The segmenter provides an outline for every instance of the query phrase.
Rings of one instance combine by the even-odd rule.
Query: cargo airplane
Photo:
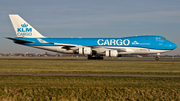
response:
[[[80,54],[85,55],[90,59],[103,59],[104,55],[106,57],[117,57],[122,55],[123,54],[157,54],[156,60],[159,60],[159,57],[160,53],[168,52],[169,51],[174,50],[177,46],[173,43],[161,36],[150,35],[142,36],[123,37],[121,38],[48,38],[42,35],[28,23],[18,15],[16,14],[10,14],[9,16],[15,31],[17,37],[13,38],[10,37],[6,37],[6,38],[14,41],[14,43],[18,44],[32,47],[47,50],[61,53],[74,54]]]

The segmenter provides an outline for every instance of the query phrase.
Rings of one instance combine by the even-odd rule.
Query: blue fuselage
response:
[[[134,47],[145,48],[159,50],[172,50],[176,48],[177,47],[176,44],[173,43],[165,39],[164,37],[160,36],[135,36],[131,37],[115,38],[40,38],[50,43],[59,43],[75,45],[89,46],[94,47]],[[34,41],[34,43],[20,43],[16,41],[13,42],[24,45],[33,46],[62,46],[60,45],[50,44],[46,43],[42,43],[37,40],[37,38],[21,38],[17,37],[16,39],[20,39],[30,41]]]

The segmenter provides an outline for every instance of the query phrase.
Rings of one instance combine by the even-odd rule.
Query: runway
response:
[[[67,74],[53,73],[0,73],[1,76],[5,75],[8,76],[73,76],[88,77],[161,77],[176,78],[180,78],[180,75],[135,75],[121,74]]]
[[[33,59],[29,58],[0,58],[0,60],[25,60],[29,61],[33,60],[42,61],[137,61],[142,62],[140,61],[151,62],[180,62],[180,59],[168,59],[166,60],[162,59],[161,61],[161,59],[158,61],[157,61],[154,59],[135,59],[137,60],[133,59],[109,59],[99,60],[95,60],[81,59],[57,59],[59,58],[55,59],[56,58],[51,59],[47,58],[48,59],[44,58],[43,59],[39,59],[31,58]]]

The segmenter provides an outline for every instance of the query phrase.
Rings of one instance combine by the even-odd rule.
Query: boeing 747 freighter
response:
[[[81,54],[85,55],[90,59],[103,59],[104,56],[109,57],[117,57],[123,54],[157,54],[156,60],[159,60],[159,57],[160,53],[168,52],[169,51],[174,50],[177,46],[173,43],[161,36],[157,36],[153,35],[149,36],[148,35],[144,36],[134,36],[130,37],[114,38],[48,38],[42,35],[28,23],[18,15],[16,14],[10,14],[9,16],[15,31],[17,37],[13,38],[9,37],[6,37],[6,38],[14,41],[14,43],[18,44],[32,47],[47,50],[61,53],[74,54]]]

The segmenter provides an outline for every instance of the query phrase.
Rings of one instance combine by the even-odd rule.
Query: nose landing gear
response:
[[[159,59],[159,57],[157,55],[155,59],[156,59],[157,62]]]
[[[157,55],[155,59],[157,60],[155,61],[158,61],[160,56],[160,53],[157,53]]]

